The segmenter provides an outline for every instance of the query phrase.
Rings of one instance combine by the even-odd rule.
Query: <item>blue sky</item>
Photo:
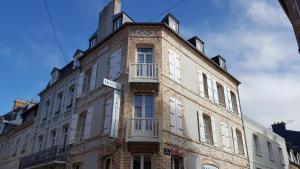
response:
[[[242,83],[241,88],[241,99],[244,113],[262,123],[266,126],[270,126],[271,122],[297,119],[299,111],[298,106],[300,98],[300,57],[297,53],[297,47],[291,26],[276,0],[254,0],[250,1],[238,0],[186,0],[179,6],[171,11],[181,22],[180,28],[182,36],[186,38],[197,35],[206,42],[206,50],[210,57],[220,54],[227,59],[229,71],[237,77]],[[0,31],[0,56],[1,60],[0,73],[1,80],[0,87],[0,113],[3,114],[11,109],[14,99],[38,99],[37,93],[43,89],[50,78],[49,73],[54,66],[62,67],[66,62],[59,50],[49,22],[45,8],[42,0],[35,0],[23,1],[11,0],[1,2],[0,9],[1,26]],[[48,6],[51,12],[58,35],[65,52],[68,62],[77,48],[86,49],[88,45],[88,37],[96,30],[99,12],[110,0],[48,0]],[[148,21],[155,16],[181,0],[169,0],[165,1],[157,0],[123,0],[122,5],[123,11],[127,12],[135,21]],[[300,121],[295,121],[287,126],[294,129],[300,129]],[[160,16],[155,21],[160,21],[164,16]]]

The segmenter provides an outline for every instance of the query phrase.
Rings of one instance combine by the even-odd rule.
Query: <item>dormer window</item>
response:
[[[119,17],[114,21],[113,26],[113,31],[115,31],[122,26],[122,17]]]
[[[91,48],[95,47],[97,42],[97,38],[95,37],[91,39],[90,42],[89,48]]]
[[[55,67],[51,74],[51,79],[50,84],[52,85],[53,84],[58,80],[59,76],[59,70],[56,68]]]
[[[188,40],[190,43],[200,51],[203,53],[204,53],[204,42],[199,38],[196,36]]]
[[[169,20],[169,25],[171,28],[172,29],[176,32],[178,32],[178,24],[172,19]]]
[[[179,22],[173,15],[169,14],[161,21],[164,23],[168,25],[171,29],[177,33],[179,33]]]

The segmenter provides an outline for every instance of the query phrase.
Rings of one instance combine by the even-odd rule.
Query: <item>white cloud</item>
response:
[[[268,127],[274,122],[290,120],[296,120],[292,123],[288,123],[288,127],[292,129],[299,130],[300,126],[300,120],[298,120],[299,109],[298,106],[300,98],[300,57],[297,51],[297,45],[291,25],[277,1],[269,0],[253,0],[249,1],[239,0],[230,0],[229,18],[222,25],[222,29],[215,29],[215,25],[212,25],[212,29],[206,31],[202,34],[207,45],[208,56],[213,56],[219,54],[223,55],[227,60],[227,64],[231,73],[235,74],[242,83],[240,90],[243,112],[251,118],[257,119],[257,121]],[[190,27],[183,28],[184,34],[190,36],[197,33],[190,31]],[[229,1],[224,1],[214,0],[220,3],[226,3]]]

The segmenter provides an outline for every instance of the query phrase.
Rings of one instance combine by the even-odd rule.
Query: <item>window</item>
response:
[[[295,0],[295,2],[298,14],[300,17],[300,0]]]
[[[231,91],[230,90],[231,99],[233,108],[233,111],[235,114],[239,114],[238,111],[237,99],[235,94]]]
[[[218,93],[219,101],[220,106],[225,107],[226,107],[225,103],[226,105],[225,101],[224,88],[221,84],[217,83],[217,89]]]
[[[230,138],[229,133],[229,128],[227,124],[223,123],[220,124],[221,129],[221,133],[223,145],[223,150],[228,151],[230,151],[230,140],[229,142]]]
[[[91,81],[92,71],[92,69],[90,69],[85,72],[83,87],[85,93],[87,93],[88,92]]]
[[[209,164],[205,164],[204,166],[203,164],[203,169],[219,169],[217,167]]]
[[[176,32],[176,33],[180,32],[178,30],[178,25],[176,21],[171,18],[169,18],[169,24],[170,28]]]
[[[104,169],[112,169],[112,158],[110,155],[108,158],[107,156],[104,160]]]
[[[171,132],[179,134],[183,134],[183,117],[182,106],[183,108],[181,101],[176,99],[177,98],[171,97],[169,101],[170,103],[170,108],[171,124],[170,123],[171,128]]]
[[[27,143],[29,138],[29,134],[31,133],[28,133],[30,132],[26,133],[23,145],[22,152],[25,152],[26,151]]]
[[[146,133],[150,135],[152,134],[152,129],[153,107],[153,96],[149,95],[136,95],[134,99],[135,103],[135,115],[134,113],[135,122],[134,127],[135,125],[135,131],[139,133],[142,131],[145,135]],[[138,133],[134,133],[136,134]]]
[[[207,78],[206,74],[203,73],[203,79],[204,93],[205,98],[207,98],[208,100],[209,96],[208,87]]]
[[[38,149],[39,151],[42,150],[43,146],[43,135],[40,135],[38,138]]]
[[[138,48],[137,51],[137,56],[136,60],[137,64],[136,71],[136,76],[138,77],[140,76],[145,77],[153,77],[155,72],[154,68],[152,62],[153,64],[153,49],[151,48]]]
[[[18,137],[15,143],[15,147],[13,155],[16,155],[18,148],[20,140],[20,137]]]
[[[183,169],[183,159],[179,157],[176,156],[172,156],[171,159],[171,169]]]
[[[205,143],[210,144],[212,145],[213,143],[213,137],[211,120],[210,116],[209,116],[205,114],[203,114],[204,127],[205,137]]]
[[[152,169],[153,167],[153,162],[152,155],[148,154],[136,154],[132,156],[132,169]]]
[[[293,154],[293,150],[290,150],[289,153],[290,161],[294,162]]]
[[[204,47],[203,43],[202,43],[198,40],[196,40],[196,48],[202,52],[203,54],[204,52]]]
[[[272,143],[268,141],[267,140],[267,145],[268,149],[269,157],[271,161],[274,161],[274,156],[273,152]]]
[[[72,165],[72,169],[82,169],[81,166],[81,164],[80,163],[76,163]]]
[[[57,107],[56,108],[55,115],[58,115],[60,112],[62,107],[63,93],[64,92],[60,92],[59,94],[58,92],[57,99],[57,104],[56,102],[57,106],[56,104]]]
[[[75,85],[71,85],[73,86],[69,87],[68,91],[69,90],[68,92],[69,94],[67,105],[67,110],[71,109],[73,104],[74,96],[75,89]]]
[[[168,53],[169,57],[169,70],[170,78],[178,82],[181,82],[181,72],[180,57],[174,52],[170,50],[169,51]]]
[[[120,76],[121,72],[121,56],[122,58],[121,52],[123,51],[119,50],[115,52],[111,55],[110,61],[110,65],[109,78],[111,80],[115,80]]]
[[[281,164],[285,164],[284,159],[283,151],[282,148],[279,147],[278,150],[279,148],[279,152],[280,160]]]
[[[69,128],[68,124],[64,126],[63,127],[63,146],[66,146],[67,145],[68,133]]]
[[[56,129],[55,129],[50,132],[51,136],[51,147],[54,147],[55,146],[56,134]]]
[[[77,136],[80,142],[81,141],[82,141],[84,137],[85,126],[86,120],[86,112],[84,112],[80,114],[79,120],[79,124],[77,128],[77,132],[75,133],[78,133],[78,136]]]
[[[50,112],[50,100],[47,100],[45,103],[44,116],[42,120],[43,122],[47,120],[47,117]]]
[[[89,47],[92,48],[95,46],[96,46],[97,38],[98,37],[94,37],[94,38],[90,40],[90,44]]]
[[[242,132],[240,130],[236,129],[236,133],[238,148],[238,152],[240,155],[244,155],[245,154],[244,150],[243,139]]]
[[[113,27],[113,31],[114,31],[121,27],[122,23],[122,17],[117,18],[114,22]],[[121,16],[122,16],[122,15],[121,14]]]
[[[254,134],[253,136],[255,148],[255,151],[257,155],[261,155],[262,154],[261,149],[260,140],[259,142],[259,137],[258,136]]]

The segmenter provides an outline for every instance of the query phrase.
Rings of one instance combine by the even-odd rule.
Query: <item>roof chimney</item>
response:
[[[121,12],[121,0],[112,0],[108,5],[104,7],[104,9],[100,12],[99,17],[98,29],[97,34],[97,43],[101,42],[103,39],[113,32],[113,20],[115,15]]]
[[[272,126],[273,133],[274,132],[278,134],[278,135],[282,136],[283,134],[286,130],[286,123],[284,122],[280,122],[278,123],[274,123]]]

